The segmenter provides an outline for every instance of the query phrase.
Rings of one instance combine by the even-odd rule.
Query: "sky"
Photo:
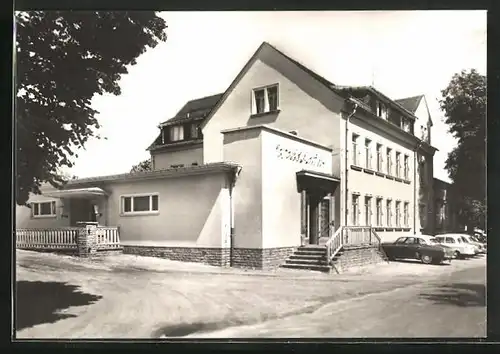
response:
[[[92,106],[100,112],[97,117],[102,127],[98,132],[108,140],[91,139],[84,150],[80,150],[74,166],[68,173],[80,177],[125,173],[135,164],[149,157],[146,149],[158,135],[158,124],[172,117],[188,100],[223,92],[229,85],[262,42],[266,41],[337,85],[371,85],[393,99],[425,94],[433,121],[432,144],[439,150],[434,157],[434,176],[449,182],[444,166],[447,155],[457,143],[447,131],[438,102],[441,90],[445,88],[455,73],[473,68],[486,75],[486,11],[392,11],[334,12],[324,11],[302,12],[163,12],[159,15],[167,21],[167,41],[141,55],[120,81],[122,92],[121,96],[106,95],[93,97]]]

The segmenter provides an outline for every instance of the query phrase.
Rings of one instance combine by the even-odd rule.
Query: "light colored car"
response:
[[[438,242],[449,247],[453,249],[455,258],[464,258],[471,257],[476,255],[476,250],[474,246],[470,244],[463,241],[460,235],[454,234],[441,234],[434,237]]]
[[[466,234],[460,234],[460,235],[464,241],[477,247],[478,253],[482,253],[482,254],[486,253],[486,249],[484,244],[480,242],[477,241],[473,236]]]

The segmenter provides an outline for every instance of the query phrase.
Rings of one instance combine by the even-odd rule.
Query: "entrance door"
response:
[[[326,198],[321,199],[320,203],[319,226],[319,233],[320,233],[319,237],[322,238],[329,238],[330,236],[330,227],[331,217],[330,204],[330,200],[328,197],[324,197]]]
[[[309,238],[309,244],[319,244],[320,233],[321,229],[320,222],[320,204],[322,197],[316,194],[308,194],[308,198],[309,216],[308,220]]]

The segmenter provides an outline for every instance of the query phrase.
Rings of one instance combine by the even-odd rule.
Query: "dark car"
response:
[[[382,243],[382,247],[389,259],[389,260],[402,259],[416,259],[421,261],[425,264],[440,264],[446,260],[451,261],[453,258],[453,250],[446,246],[437,243],[432,237],[428,236],[412,235],[414,236],[402,237],[398,238],[394,243]]]

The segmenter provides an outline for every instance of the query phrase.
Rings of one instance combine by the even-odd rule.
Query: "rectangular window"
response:
[[[377,222],[377,226],[382,226],[383,222],[383,218],[382,203],[382,198],[377,198],[376,203]]]
[[[379,101],[377,103],[377,116],[381,117],[383,119],[387,120],[388,118],[388,110],[385,104]]]
[[[409,180],[409,157],[410,156],[406,155],[404,157],[404,178],[407,180]]]
[[[366,168],[371,169],[371,160],[372,159],[371,152],[371,140],[369,139],[365,139],[365,164]]]
[[[378,172],[382,172],[382,167],[383,163],[382,156],[382,146],[381,144],[377,144],[376,148],[377,158],[377,170]]]
[[[352,224],[353,226],[357,226],[359,223],[359,195],[353,194],[352,197]]]
[[[123,196],[121,197],[122,211],[123,214],[143,214],[154,213],[158,212],[159,208],[159,198],[158,194],[149,194],[143,195]]]
[[[387,148],[386,152],[387,156],[386,155],[387,163],[387,174],[390,175],[392,174],[392,149],[388,148]]]
[[[409,226],[409,204],[410,203],[406,202],[404,204],[404,226],[407,227]]]
[[[386,205],[386,218],[387,216],[386,223],[389,228],[390,227],[392,226],[392,202],[391,200],[387,200]]]
[[[56,217],[56,202],[54,201],[49,201],[47,202],[32,202],[31,205],[31,209],[32,217],[37,218]]]
[[[401,203],[400,201],[396,201],[395,205],[396,209],[396,227],[400,227],[401,225],[401,212],[400,207]]]
[[[356,134],[352,134],[352,164],[354,165],[358,165],[358,155],[359,153],[357,145],[357,141],[359,137],[360,136]]]
[[[174,126],[170,127],[170,141],[179,141],[184,140],[184,126],[182,125],[176,125],[178,126]]]
[[[401,125],[401,129],[406,132],[410,133],[410,123],[408,119],[406,118],[402,118]]]
[[[278,85],[274,85],[266,87],[253,90],[253,97],[252,114],[258,114],[277,111],[279,108],[279,94]]]
[[[268,101],[269,111],[276,111],[278,108],[278,86],[267,87],[267,93]]]
[[[191,137],[192,139],[196,139],[199,138],[200,134],[199,134],[200,132],[199,131],[200,127],[198,123],[195,123],[191,124]]]
[[[395,172],[397,177],[401,177],[401,154],[400,152],[396,152],[396,170]]]
[[[365,226],[371,226],[372,214],[372,198],[368,196],[365,196]]]

